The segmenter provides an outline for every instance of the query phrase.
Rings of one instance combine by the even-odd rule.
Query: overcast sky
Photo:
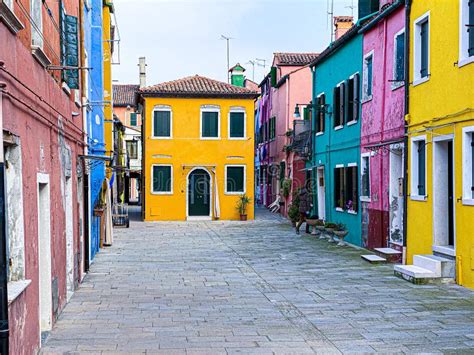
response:
[[[196,74],[224,81],[227,79],[226,41],[220,39],[221,34],[235,38],[230,41],[230,65],[240,62],[247,70],[247,78],[252,79],[252,65],[246,63],[257,58],[266,59],[269,66],[274,52],[320,52],[329,44],[330,30],[328,26],[327,5],[328,0],[115,0],[116,18],[121,40],[120,45],[120,64],[113,67],[114,82],[125,83],[138,83],[138,56],[145,56],[147,61],[147,86]],[[351,4],[357,5],[358,0],[334,0],[334,15],[352,15]],[[259,82],[270,69],[255,66],[255,81]],[[354,16],[358,13],[355,7]]]

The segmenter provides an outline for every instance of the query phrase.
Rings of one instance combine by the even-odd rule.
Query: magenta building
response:
[[[388,247],[401,251],[403,238],[403,207],[405,202],[403,198],[404,154],[403,146],[404,134],[404,106],[405,90],[404,86],[405,70],[405,15],[403,1],[381,0],[379,14],[359,30],[363,35],[363,76],[362,99],[361,156],[361,188],[360,195],[362,210],[362,245],[370,249]]]

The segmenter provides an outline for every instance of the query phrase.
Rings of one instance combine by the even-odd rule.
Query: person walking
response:
[[[299,213],[300,215],[299,220],[296,226],[296,234],[299,234],[299,232],[301,225],[305,222],[310,210],[310,206],[309,195],[308,190],[304,187],[300,190],[299,195]],[[309,226],[306,222],[306,233],[309,233]]]

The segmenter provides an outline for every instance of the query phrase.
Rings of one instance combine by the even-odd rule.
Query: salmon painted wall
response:
[[[124,125],[130,127],[139,128],[141,125],[141,115],[137,113],[137,125],[135,126],[131,126],[130,121],[130,113],[132,113],[134,109],[127,109],[127,107],[122,107],[116,106],[112,109],[114,113]]]
[[[254,201],[254,99],[225,99],[157,98],[146,98],[144,127],[145,147],[143,170],[143,193],[145,200],[144,220],[187,220],[187,177],[190,171],[189,165],[207,166],[215,164],[218,184],[221,220],[239,220],[239,214],[235,207],[238,200],[238,195],[225,194],[225,165],[246,165],[246,175],[245,186],[247,195]],[[214,140],[200,140],[200,110],[202,105],[220,105],[220,139]],[[152,129],[151,119],[153,110],[156,105],[170,105],[172,112],[172,139],[151,139]],[[169,164],[173,166],[172,195],[159,195],[151,193],[151,169],[153,164]],[[237,106],[245,108],[246,114],[246,139],[228,140],[228,117],[231,106]],[[254,208],[252,202],[248,207],[248,219],[254,219]],[[214,186],[214,178],[211,185]]]

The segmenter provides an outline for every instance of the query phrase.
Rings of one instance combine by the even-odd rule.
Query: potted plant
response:
[[[292,203],[289,208],[288,211],[288,217],[290,218],[293,227],[297,225],[296,224],[299,218],[299,208],[296,204]]]
[[[316,215],[312,215],[306,218],[306,223],[313,228],[311,234],[313,235],[317,235],[316,229],[316,225],[319,220],[317,216]]]
[[[333,242],[335,242],[333,235],[333,233],[336,227],[336,224],[332,222],[326,222],[325,224],[325,228],[326,234],[329,236],[328,241],[332,243]]]
[[[292,181],[291,179],[284,179],[282,183],[282,193],[283,197],[287,198],[290,194],[291,187]]]
[[[318,219],[316,222],[315,226],[316,230],[318,230],[320,237],[320,239],[324,239],[326,238],[324,233],[325,229],[325,223],[322,219]]]
[[[346,225],[341,223],[338,223],[334,229],[334,231],[333,233],[337,236],[339,240],[338,245],[341,246],[345,246],[346,244],[344,241],[344,239],[348,233],[348,230],[346,229]]]
[[[247,219],[247,207],[250,202],[251,202],[251,198],[246,195],[247,194],[242,194],[239,198],[238,202],[236,207],[240,215],[240,220],[242,221],[246,221]]]

